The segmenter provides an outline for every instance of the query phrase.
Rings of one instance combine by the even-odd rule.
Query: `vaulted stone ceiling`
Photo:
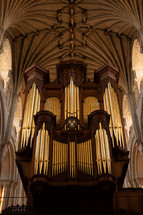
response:
[[[76,61],[82,61],[87,64],[87,78],[92,79],[94,70],[100,67],[107,62],[112,64],[120,70],[122,80],[129,85],[131,77],[131,60],[132,44],[135,38],[139,38],[138,39],[142,48],[143,30],[143,0],[0,0],[0,42],[2,43],[4,36],[8,37],[11,41],[13,56],[13,74],[15,86],[20,83],[22,71],[23,71],[31,65],[35,63],[40,66],[50,71],[51,80],[56,79],[56,65],[61,61],[73,60]]]

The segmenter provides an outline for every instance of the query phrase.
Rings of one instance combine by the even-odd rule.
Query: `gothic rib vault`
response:
[[[125,85],[130,88],[131,76],[131,59],[132,45],[135,38],[138,38],[141,48],[142,46],[143,16],[142,12],[143,6],[143,2],[140,0],[108,0],[53,0],[55,1],[47,0],[27,0],[0,0],[0,40],[1,44],[4,36],[9,38],[11,42],[13,55],[13,78],[15,89],[21,82],[21,75],[24,70],[34,63],[50,71],[51,80],[56,78],[56,65],[59,61],[74,60],[82,61],[87,64],[87,78],[92,79],[93,77],[93,70],[98,68],[108,62],[112,64],[120,70],[122,81],[124,81]]]

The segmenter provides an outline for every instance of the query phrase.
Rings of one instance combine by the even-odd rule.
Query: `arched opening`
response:
[[[122,113],[123,112],[124,129],[126,138],[126,142],[128,143],[130,132],[130,130],[132,126],[132,120],[131,111],[129,106],[128,99],[127,95],[126,94],[123,96],[122,111],[123,109]]]
[[[12,66],[12,58],[11,47],[8,39],[5,39],[3,44],[3,48],[1,53],[0,56],[0,76],[3,82],[3,86],[5,92],[6,91],[7,85],[10,78],[10,73]]]
[[[22,100],[20,95],[17,100],[16,110],[14,115],[14,119],[13,123],[16,137],[17,137],[17,141],[19,144],[19,139],[21,127],[22,113]]]
[[[138,41],[136,40],[135,40],[133,45],[132,54],[132,69],[135,70],[135,82],[137,83],[138,89],[139,90],[140,90],[143,79],[143,54],[140,53],[140,46]]]

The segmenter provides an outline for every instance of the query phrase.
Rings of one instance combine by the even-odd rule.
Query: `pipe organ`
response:
[[[117,183],[121,187],[123,183],[128,162],[128,153],[126,147],[118,97],[118,71],[110,65],[106,65],[95,72],[94,82],[86,81],[86,66],[81,63],[76,63],[70,62],[57,65],[57,81],[54,83],[50,83],[48,72],[35,65],[28,69],[25,73],[25,80],[28,90],[26,95],[25,108],[21,133],[21,139],[18,152],[16,152],[17,157],[16,161],[23,181],[25,190],[28,196],[30,186],[34,196],[39,183],[45,184],[54,186],[76,185],[88,186],[90,184],[97,186],[102,181],[111,184]]]

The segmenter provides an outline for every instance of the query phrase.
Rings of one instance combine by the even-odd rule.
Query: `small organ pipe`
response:
[[[113,120],[111,116],[110,118],[110,126],[109,124],[110,128],[110,131],[113,145],[114,148],[115,145],[114,141],[113,128],[113,121],[111,120]],[[107,87],[105,90],[106,101],[107,103],[107,111],[110,115],[111,113],[110,108],[109,95],[108,97]]]
[[[74,115],[76,118],[77,113],[76,115],[77,111],[77,99],[76,86],[74,84]]]
[[[35,155],[36,161],[36,170],[35,174],[39,173],[38,172],[38,168],[39,156],[40,148],[40,144],[41,140],[40,142],[41,136],[41,128],[38,133],[38,137],[36,143],[36,151]]]
[[[77,117],[79,120],[79,110],[80,112],[79,105],[79,88],[77,86]]]
[[[102,160],[104,171],[105,173],[106,171],[106,162],[107,160],[106,159],[105,146],[106,143],[104,142],[104,138],[102,125],[103,124],[99,123],[100,137],[102,149]]]
[[[65,87],[65,120],[67,117],[67,87]]]
[[[68,84],[68,118],[70,115],[70,86]]]
[[[43,156],[44,164],[43,168],[44,167],[43,169],[45,175],[46,172],[47,165],[48,157],[48,150],[47,149],[48,141],[46,140],[48,140],[47,136],[48,138],[48,133],[46,129],[45,133],[45,137],[44,148],[44,153],[43,151],[44,157]]]
[[[73,77],[71,75],[70,87],[71,85],[71,93],[70,91],[71,99],[71,109],[70,110],[71,116],[73,116],[74,110],[74,100],[73,93],[74,95],[73,86]]]
[[[34,104],[34,108],[33,115],[35,115],[37,111],[38,101],[38,89],[36,89],[35,99]],[[34,134],[35,129],[34,122],[34,117],[32,117],[32,121],[31,132],[31,136],[30,147],[32,147],[32,142]]]
[[[96,135],[97,148],[96,151],[97,149],[96,154],[99,155],[98,158],[98,164],[100,171],[101,174],[102,172],[102,159],[101,152],[100,143],[99,132],[97,128]]]

